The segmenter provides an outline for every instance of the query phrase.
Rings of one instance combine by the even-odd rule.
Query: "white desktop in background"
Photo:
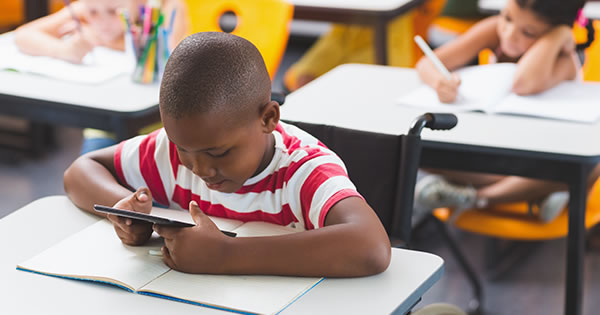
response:
[[[434,89],[426,85],[422,84],[412,92],[406,93],[396,100],[399,105],[423,108],[431,111],[450,112],[478,111],[493,114],[508,114],[529,116],[584,123],[595,123],[600,117],[600,106],[598,100],[600,89],[600,83],[572,81],[565,81],[546,91],[534,95],[520,96],[511,91],[514,76],[516,69],[516,63],[500,63],[487,65],[466,67],[456,71],[461,79],[457,100],[453,103],[441,103]]]
[[[89,84],[93,84],[102,82],[124,74],[131,74],[135,65],[135,60],[132,56],[124,52],[101,47],[94,48],[92,52],[85,56],[82,64],[75,64],[65,61],[49,57],[41,56],[31,56],[20,52],[15,43],[13,33],[8,33],[0,36],[0,69],[21,72],[31,73],[66,81]]]

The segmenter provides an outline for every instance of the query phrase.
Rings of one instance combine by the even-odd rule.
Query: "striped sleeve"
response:
[[[171,173],[169,168],[170,164],[166,164],[167,170],[162,169],[163,163],[156,163],[162,159],[169,160],[169,150],[168,140],[165,135],[163,130],[160,129],[146,136],[138,136],[120,143],[117,147],[114,158],[115,169],[120,181],[134,190],[140,187],[147,187],[151,192],[153,199],[157,202],[164,205],[169,205],[169,201],[167,197],[167,191],[164,184],[169,182]]]
[[[297,201],[291,204],[299,204],[306,229],[309,230],[323,227],[328,212],[336,203],[348,197],[355,196],[362,198],[349,178],[342,161],[336,156],[331,154],[317,156],[313,158],[307,155],[306,160],[298,169],[288,183],[288,189],[296,195],[291,197]]]

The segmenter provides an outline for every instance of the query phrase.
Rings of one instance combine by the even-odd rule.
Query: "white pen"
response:
[[[423,39],[421,36],[417,35],[414,38],[414,40],[426,56],[434,65],[439,72],[444,75],[446,79],[451,80],[452,76],[448,70]]]

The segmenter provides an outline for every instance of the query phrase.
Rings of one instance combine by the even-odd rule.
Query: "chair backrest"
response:
[[[293,6],[283,0],[186,0],[190,24],[190,33],[213,31],[222,31],[220,22],[222,17],[228,13],[235,15],[237,22],[231,33],[249,40],[256,46],[262,55],[271,78],[273,78],[278,67],[286,47],[289,34],[289,27],[293,14]]]
[[[408,245],[410,240],[413,194],[420,153],[420,137],[397,136],[373,133],[323,125],[318,125],[300,122],[289,122],[313,135],[335,152],[343,160],[348,172],[349,176],[361,194],[375,211],[389,235],[403,242]]]

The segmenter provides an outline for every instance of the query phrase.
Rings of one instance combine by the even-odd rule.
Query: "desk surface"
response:
[[[415,0],[371,0],[367,1],[361,0],[329,0],[325,1],[321,0],[290,0],[290,2],[296,6],[314,7],[323,8],[370,11],[382,12],[395,10]]]
[[[330,125],[372,132],[398,135],[407,133],[413,119],[425,112],[425,110],[398,105],[395,101],[402,94],[422,84],[414,69],[368,65],[347,64],[336,68],[287,96],[285,104],[281,109],[281,118],[287,120]],[[600,153],[600,142],[592,142],[581,140],[581,135],[600,134],[600,122],[593,125],[510,115],[493,115],[478,113],[465,112],[456,114],[459,122],[455,128],[449,131],[432,131],[428,129],[423,130],[422,137],[425,141],[429,141],[505,149],[525,150],[549,154],[571,155],[580,158],[596,158]]]
[[[146,85],[134,83],[126,74],[99,84],[80,84],[72,82],[63,81],[28,73],[18,73],[7,71],[0,71],[0,94],[57,103],[85,108],[96,109],[125,113],[144,111],[158,106],[158,96],[159,88],[158,84]]]
[[[135,313],[156,314],[185,314],[189,313],[220,314],[225,312],[131,293],[112,286],[49,277],[15,270],[16,265],[69,236],[96,222],[99,218],[78,209],[64,196],[53,196],[37,200],[0,220],[0,241],[4,252],[0,257],[0,294],[3,298],[0,307],[0,314],[39,314],[46,313],[77,314]],[[283,314],[345,314],[390,313],[395,310],[401,313],[406,312],[443,274],[443,260],[433,254],[401,249],[393,249],[392,263],[386,272],[372,277],[349,279],[326,279],[285,310]]]
[[[478,3],[480,10],[487,12],[499,12],[504,6],[507,0],[479,0]],[[589,18],[596,19],[600,19],[600,2],[590,2],[588,1],[584,7],[584,15]]]

